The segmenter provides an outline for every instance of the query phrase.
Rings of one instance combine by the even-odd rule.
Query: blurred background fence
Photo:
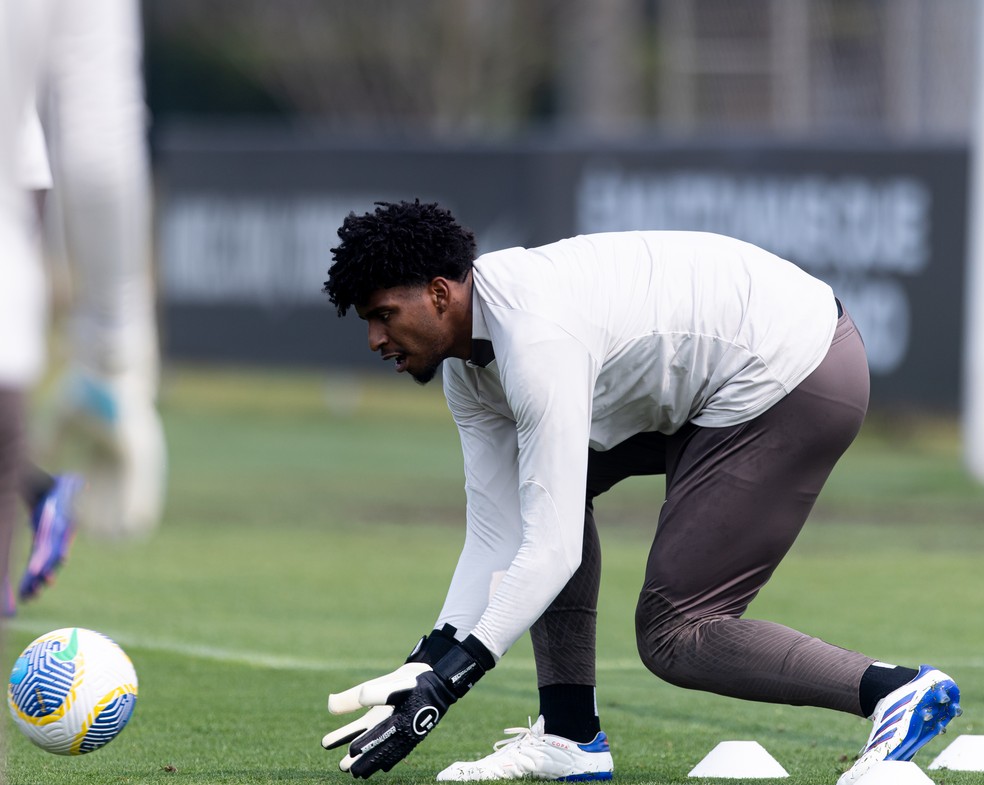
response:
[[[969,149],[974,97],[977,1],[971,0],[282,0],[145,0],[146,70],[157,191],[157,257],[166,358],[383,369],[367,350],[358,319],[338,320],[320,293],[337,227],[348,212],[369,210],[376,199],[418,198],[443,202],[477,233],[481,250],[543,243],[578,232],[657,228],[715,230],[763,245],[833,284],[862,329],[872,358],[873,405],[955,412],[960,404],[965,307]]]

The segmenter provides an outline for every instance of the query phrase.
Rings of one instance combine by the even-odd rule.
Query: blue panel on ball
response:
[[[65,702],[71,691],[75,680],[76,668],[75,663],[62,661],[54,656],[63,649],[63,644],[56,640],[44,641],[25,652],[23,656],[27,662],[23,674],[20,668],[14,667],[21,680],[15,683],[12,675],[10,691],[15,704],[22,712],[30,717],[45,717],[59,710]]]
[[[29,661],[28,657],[21,655],[14,664],[10,678],[10,684],[15,685],[20,684],[28,673],[29,667]]]
[[[79,748],[79,752],[83,754],[102,747],[116,736],[126,725],[133,713],[137,696],[131,693],[127,693],[116,699],[104,708],[89,729]]]

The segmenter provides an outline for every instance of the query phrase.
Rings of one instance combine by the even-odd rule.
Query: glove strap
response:
[[[433,630],[430,635],[424,635],[417,644],[405,661],[406,663],[415,662],[422,662],[432,666],[437,662],[454,647],[459,645],[455,638],[456,628],[449,624],[445,624],[442,628]]]
[[[436,663],[432,666],[435,673],[442,678],[455,697],[459,699],[489,670],[495,666],[494,658],[485,646],[474,635],[470,635],[460,644],[455,646]]]

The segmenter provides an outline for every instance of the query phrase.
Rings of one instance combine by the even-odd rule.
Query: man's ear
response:
[[[451,288],[447,279],[443,277],[435,277],[428,285],[428,293],[431,298],[435,308],[440,313],[446,311],[450,305],[451,299]]]

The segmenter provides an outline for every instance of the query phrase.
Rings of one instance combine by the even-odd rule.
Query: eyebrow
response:
[[[360,318],[364,320],[367,320],[372,317],[377,316],[381,311],[391,310],[391,307],[386,305],[380,305],[382,306],[377,306],[360,314],[357,308],[356,311]]]

